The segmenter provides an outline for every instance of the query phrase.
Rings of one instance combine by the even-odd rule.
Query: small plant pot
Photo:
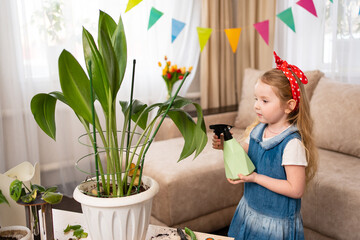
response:
[[[0,240],[6,239],[7,240],[31,240],[32,238],[32,234],[28,227],[20,226],[6,226],[8,227],[4,227],[0,228]]]
[[[124,240],[141,240],[145,239],[149,223],[151,213],[152,201],[154,197],[159,191],[159,185],[155,180],[147,176],[143,176],[142,180],[147,189],[147,190],[127,197],[109,198],[100,198],[87,195],[81,192],[81,184],[75,188],[73,195],[74,199],[80,203],[87,223],[87,227],[91,239]]]

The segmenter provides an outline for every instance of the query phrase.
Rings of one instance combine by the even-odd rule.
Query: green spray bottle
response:
[[[223,149],[224,163],[226,177],[230,179],[235,180],[239,179],[238,174],[240,173],[245,176],[251,174],[255,169],[254,165],[245,151],[242,147],[232,136],[230,132],[231,126],[224,124],[216,124],[214,125],[210,125],[210,129],[213,129],[215,134],[220,138],[221,133],[225,134],[224,135],[224,145]]]

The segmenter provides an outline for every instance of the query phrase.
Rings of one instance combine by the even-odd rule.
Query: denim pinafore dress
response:
[[[233,237],[238,240],[303,240],[304,236],[302,218],[300,213],[301,203],[301,199],[295,199],[278,194],[267,189],[255,183],[245,183],[244,194],[238,205],[229,228],[228,236]],[[251,132],[248,154],[256,168],[255,172],[277,179],[286,179],[285,169],[282,165],[282,157],[285,146],[291,139],[296,138],[300,139],[297,127],[292,125],[286,130],[280,134],[266,141],[262,141],[263,133],[267,125],[260,122]]]

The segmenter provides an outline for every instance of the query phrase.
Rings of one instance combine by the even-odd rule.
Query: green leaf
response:
[[[70,225],[68,224],[66,228],[65,230],[64,228],[64,233],[66,233],[72,230],[76,230],[81,228],[81,225]]]
[[[65,104],[69,106],[69,105],[66,100],[62,92],[54,91],[53,92],[49,92],[51,93],[47,94],[57,99],[58,100],[59,100]]]
[[[193,103],[194,107],[195,106],[197,113],[197,117],[196,130],[195,134],[197,146],[195,157],[196,158],[202,151],[205,147],[207,143],[208,139],[206,132],[206,128],[205,123],[203,116],[202,109],[200,105],[196,103]]]
[[[93,85],[93,88],[102,107],[105,112],[108,113],[109,107],[108,97],[110,93],[109,85],[109,81],[106,74],[104,69],[102,57],[95,43],[92,35],[83,27],[83,48],[86,66],[90,75],[90,68],[89,64],[91,61],[91,69]]]
[[[56,192],[57,190],[57,186],[55,186],[47,188],[45,192]]]
[[[21,196],[21,200],[25,203],[29,203],[35,200],[37,196],[37,192],[38,190],[36,189],[31,192],[23,196]]]
[[[36,189],[37,190],[42,193],[43,192],[47,191],[46,190],[43,186],[35,184],[31,184],[31,189],[34,190]]]
[[[132,119],[135,122],[139,121],[138,122],[138,126],[142,128],[143,129],[145,129],[147,124],[149,110],[147,107],[147,105],[138,100],[133,100],[132,111],[132,115],[131,113]],[[120,101],[120,103],[124,116],[128,116],[129,114],[129,109],[130,107],[129,102],[125,101]]]
[[[120,85],[122,83],[126,69],[127,61],[127,45],[125,32],[121,16],[120,16],[118,24],[112,36],[112,41],[114,48],[119,68]]]
[[[112,29],[113,29],[112,23],[109,18],[100,16],[99,25],[99,34],[98,39],[100,52],[103,60],[103,64],[107,78],[109,81],[110,90],[112,95],[112,100],[113,102],[116,98],[117,93],[120,87],[120,82],[119,67],[117,63],[117,59],[115,53],[111,40]]]
[[[167,115],[168,115],[175,124],[181,133],[185,141],[183,148],[178,161],[180,161],[189,156],[196,151],[195,158],[199,155],[206,145],[208,139],[206,133],[206,128],[203,117],[202,110],[199,104],[194,103],[190,100],[181,97],[177,97],[174,101]],[[197,122],[195,123],[191,116],[183,110],[179,108],[181,108],[189,104],[193,104],[197,111]],[[159,108],[158,113],[159,115],[165,112],[171,102],[171,99],[163,103]]]
[[[90,83],[85,73],[78,62],[73,56],[72,54],[65,50],[64,49],[59,58],[59,72],[60,82],[63,94],[69,106],[73,109],[75,113],[83,118],[88,122],[92,122],[91,102],[90,91]]]
[[[0,204],[5,203],[7,203],[10,207],[10,205],[6,198],[3,194],[1,190],[0,191]]]
[[[59,193],[49,192],[45,192],[42,197],[43,200],[48,203],[52,204],[56,204],[60,203],[63,197],[63,194]]]
[[[186,227],[185,228],[186,235],[187,233],[191,238],[191,240],[197,240],[195,233],[190,229]]]
[[[78,239],[85,238],[89,235],[85,232],[84,231],[81,227],[80,229],[75,230],[73,234],[73,236],[77,237]]]
[[[99,14],[98,31],[98,36],[100,36],[100,31],[102,30],[106,32],[108,36],[110,36],[111,37],[114,33],[117,27],[117,25],[116,23],[111,16],[104,12],[100,10]],[[100,45],[100,42],[97,43]]]
[[[16,179],[16,180],[13,181],[10,185],[9,191],[10,193],[11,198],[15,201],[18,201],[20,198],[22,194],[22,183],[23,185],[22,181],[20,181]]]
[[[34,96],[31,101],[31,110],[35,120],[41,129],[49,136],[53,139],[55,140],[56,138],[55,114],[55,111],[56,99],[50,95],[42,93],[41,93]]]
[[[185,112],[179,109],[169,110],[168,115],[175,124],[181,133],[183,137],[185,142],[181,153],[178,161],[180,161],[191,155],[196,149],[196,139],[194,135],[195,133],[196,125],[190,116]]]
[[[55,91],[48,94],[54,97],[58,100],[59,100],[70,107],[65,98],[62,92]],[[89,127],[89,122],[84,119],[80,116],[74,112],[76,116],[77,116],[80,121],[81,122],[85,122]]]

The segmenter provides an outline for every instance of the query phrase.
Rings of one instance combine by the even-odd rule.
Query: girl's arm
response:
[[[293,198],[301,198],[305,190],[306,181],[305,180],[305,167],[303,166],[289,165],[284,166],[286,172],[287,180],[282,180],[273,178],[254,172],[250,175],[246,176],[239,174],[240,180],[235,181],[228,179],[229,183],[236,184],[246,182],[254,182],[274,192]]]

